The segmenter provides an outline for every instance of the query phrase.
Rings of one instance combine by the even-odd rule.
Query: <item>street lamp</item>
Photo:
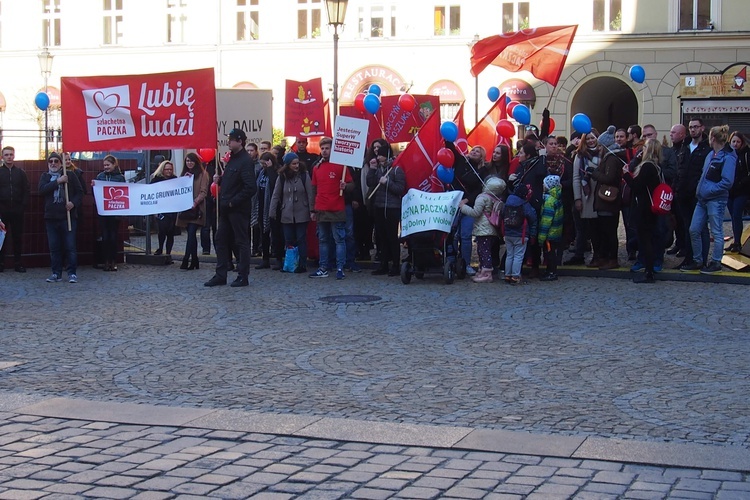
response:
[[[333,27],[334,31],[333,43],[334,53],[333,88],[333,112],[334,122],[338,112],[338,43],[339,37],[338,30],[344,23],[347,8],[348,4],[348,0],[327,0],[325,1],[328,18],[328,25]]]
[[[46,45],[38,56],[41,72],[44,79],[44,90],[46,94],[48,91],[48,80],[52,71],[52,65],[54,56],[50,53]],[[48,121],[49,105],[44,109],[45,115],[45,160],[49,154],[49,140]]]

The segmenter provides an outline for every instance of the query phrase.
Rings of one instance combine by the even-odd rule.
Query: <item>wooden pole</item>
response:
[[[70,212],[67,208],[67,203],[69,203],[69,194],[68,183],[66,182],[64,186],[64,190],[66,206],[67,223],[68,231],[72,231],[72,225]],[[67,170],[65,166],[64,159],[62,162],[63,171],[63,175],[67,176]]]
[[[342,170],[342,174],[341,181],[344,182],[345,180],[346,175],[347,171],[347,167],[348,166],[344,165]],[[342,189],[340,189],[340,196],[343,196],[344,190]]]
[[[381,185],[379,182],[374,188],[372,192],[368,195],[368,200],[372,198],[372,197]],[[393,168],[393,166],[392,166],[386,171],[385,176],[387,176]]]

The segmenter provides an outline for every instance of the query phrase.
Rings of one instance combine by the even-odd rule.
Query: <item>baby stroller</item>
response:
[[[400,275],[402,283],[409,284],[413,275],[418,279],[423,279],[426,273],[441,273],[446,284],[452,284],[456,278],[463,279],[466,275],[466,264],[460,254],[454,242],[461,241],[456,237],[458,217],[453,222],[450,234],[435,229],[410,234],[404,239],[408,252],[408,259],[401,263]]]

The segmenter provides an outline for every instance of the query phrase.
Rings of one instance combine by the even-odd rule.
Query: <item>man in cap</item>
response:
[[[242,129],[232,129],[228,135],[228,141],[230,156],[222,175],[214,174],[214,181],[221,187],[218,194],[219,202],[219,221],[215,239],[217,262],[215,275],[204,285],[210,287],[227,284],[227,274],[231,260],[231,244],[233,240],[238,252],[238,276],[231,286],[235,287],[248,286],[248,280],[250,253],[248,231],[251,209],[251,201],[257,190],[256,179],[251,157],[245,149],[247,137]]]

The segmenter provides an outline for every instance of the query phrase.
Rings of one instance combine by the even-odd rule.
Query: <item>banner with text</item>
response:
[[[364,160],[364,155],[368,145],[367,141],[369,125],[369,121],[367,120],[343,116],[337,116],[335,123],[335,127],[333,133],[333,140],[330,161],[338,164],[361,168]]]
[[[454,219],[458,211],[458,205],[464,194],[462,191],[454,191],[439,193],[426,192],[411,188],[402,199],[401,237],[420,232],[434,230],[449,233]]]
[[[227,134],[233,129],[240,129],[246,132],[247,138],[247,143],[259,143],[264,140],[272,141],[272,90],[264,89],[216,89],[218,147],[221,155],[228,150],[228,139]]]
[[[177,178],[151,184],[94,181],[93,192],[95,199],[98,214],[106,216],[111,215],[150,215],[160,213],[174,213],[190,209],[193,205],[193,180],[191,176],[182,176]]]
[[[61,95],[62,113],[62,127],[65,132],[65,151],[116,151],[148,149],[212,148],[216,146],[216,98],[213,68],[156,74],[82,77],[63,77]]]

